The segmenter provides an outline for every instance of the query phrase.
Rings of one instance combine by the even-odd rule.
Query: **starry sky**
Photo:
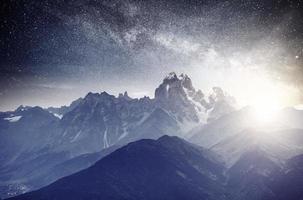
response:
[[[232,0],[178,0],[156,1],[128,0],[1,0],[0,23],[1,30],[0,39],[0,110],[11,110],[21,105],[58,106],[67,104],[90,91],[96,92],[107,91],[114,94],[127,90],[131,96],[136,97],[147,95],[153,97],[154,90],[160,83],[165,75],[172,71],[189,74],[195,86],[206,93],[214,86],[219,86],[238,99],[242,105],[249,104],[249,100],[273,91],[282,96],[290,96],[289,105],[303,104],[303,0]]]

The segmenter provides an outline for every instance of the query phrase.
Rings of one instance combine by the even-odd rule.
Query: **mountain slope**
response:
[[[47,147],[48,142],[50,138],[55,136],[49,133],[55,127],[59,120],[54,116],[48,112],[39,107],[24,107],[20,106],[18,109],[12,112],[8,112],[0,113],[0,146],[1,150],[0,161],[0,168],[12,162],[21,162],[24,157],[31,156],[26,154],[31,151],[37,151]],[[34,139],[36,141],[33,143]]]
[[[206,124],[209,115],[213,119],[230,112],[234,109],[232,102],[228,101],[222,90],[218,88],[214,89],[214,94],[212,94],[209,101],[206,101],[203,93],[193,87],[191,80],[187,75],[182,74],[179,76],[172,72],[167,76],[155,91],[155,98],[151,99],[148,97],[137,99],[132,99],[125,93],[116,97],[105,92],[99,93],[89,93],[81,100],[77,104],[71,111],[66,113],[60,121],[60,127],[62,130],[62,143],[58,145],[64,150],[70,151],[74,155],[93,152],[100,151],[100,148],[106,148],[112,145],[119,144],[123,144],[140,139],[147,138],[156,138],[164,135],[168,135],[172,134],[184,137],[188,131],[199,124]]]
[[[218,118],[219,119],[213,120],[208,124],[195,128],[188,134],[192,136],[189,140],[199,145],[209,148],[215,145],[231,136],[233,136],[246,129],[253,127],[253,119],[251,115],[251,108],[243,108],[243,109],[235,111]]]
[[[69,106],[44,109],[37,107],[21,107],[15,111],[0,113],[0,146],[2,150],[0,157],[0,187],[8,187],[0,191],[0,195],[6,197],[8,193],[3,191],[9,191],[12,195],[20,192],[18,188],[24,188],[22,192],[39,188],[52,182],[45,182],[45,180],[55,180],[52,171],[53,167],[82,155],[94,154],[116,145],[124,145],[130,142],[142,139],[156,139],[164,135],[174,135],[186,138],[188,131],[199,124],[206,124],[210,115],[214,119],[229,112],[232,107],[232,103],[228,101],[222,90],[218,88],[214,88],[214,92],[209,99],[200,91],[194,88],[190,78],[185,73],[178,76],[174,73],[169,73],[155,91],[155,98],[144,97],[139,99],[129,97],[127,92],[116,97],[105,92],[99,93],[89,93],[83,98],[79,98]],[[44,179],[39,187],[38,181],[31,185],[29,179],[39,179],[43,174],[51,176]],[[40,170],[32,171],[33,167],[38,167]],[[60,174],[59,178],[65,174]]]
[[[274,176],[272,181],[271,182],[271,188],[275,195],[269,200],[285,200],[283,199],[292,200],[298,200],[303,199],[303,154],[294,157],[290,159],[286,162],[286,166],[284,172],[278,176]]]
[[[48,107],[46,110],[55,115],[56,117],[61,118],[62,118],[64,114],[73,110],[82,100],[82,98],[78,98],[80,99],[75,100],[68,106],[63,106],[56,108],[58,107]]]
[[[269,132],[251,129],[245,130],[226,139],[218,143],[210,148],[213,152],[217,153],[225,162],[228,167],[232,166],[243,154],[252,150],[259,149],[265,152],[271,160],[277,163],[282,163],[286,160],[290,158],[299,154],[303,153],[303,146],[299,144],[303,139],[303,130],[293,129]]]
[[[226,163],[228,167],[232,166],[243,154],[257,147],[263,150],[274,160],[278,162],[282,162],[296,155],[303,153],[303,148],[302,144],[303,138],[303,129],[299,129],[298,123],[301,119],[302,111],[295,111],[289,112],[288,109],[281,110],[277,115],[275,121],[267,124],[260,124],[254,115],[254,111],[250,106],[242,109],[232,112],[210,122],[204,126],[200,126],[192,130],[188,135],[192,135],[188,140],[194,143],[210,149],[220,155]],[[295,121],[286,121],[282,123],[283,120],[289,117]]]
[[[257,148],[256,148],[242,154],[239,159],[226,173],[228,178],[225,189],[228,195],[227,194],[228,199],[237,200],[255,200],[271,198],[275,196],[271,188],[271,181],[272,177],[279,175],[282,171],[282,167],[271,160],[269,155],[265,152]]]
[[[164,136],[156,140],[146,139],[131,143],[117,150],[99,161],[94,165],[84,170],[59,180],[54,183],[39,190],[15,197],[10,199],[24,200],[27,199],[47,199],[51,200],[56,199],[145,199],[207,199],[244,200],[277,200],[287,199],[296,200],[302,198],[302,191],[303,159],[302,155],[294,157],[289,160],[284,164],[274,162],[269,154],[261,148],[256,146],[243,153],[237,161],[230,168],[225,168],[218,160],[217,155],[203,148],[196,146],[176,137]]]
[[[221,183],[223,179],[223,168],[220,163],[214,160],[209,152],[200,149],[178,138],[173,137],[164,136],[157,140],[142,140],[129,144],[97,162],[94,166],[73,175],[64,178],[45,188],[10,199],[97,199],[194,199],[223,199],[223,192]]]

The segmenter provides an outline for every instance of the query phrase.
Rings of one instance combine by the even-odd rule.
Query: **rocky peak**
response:
[[[21,105],[14,111],[17,112],[22,112],[27,110],[33,107],[28,106],[25,106]]]
[[[192,84],[192,82],[188,75],[184,74],[177,76],[177,73],[171,72],[165,77],[163,81],[155,91],[155,99],[159,106],[169,111],[169,112],[176,113],[178,117],[177,118],[181,121],[185,120],[190,121],[199,121],[198,112],[203,112],[204,108],[203,108],[201,103],[204,98],[204,94],[200,90],[196,91]]]
[[[125,94],[119,93],[118,98],[128,100],[132,100],[132,98],[128,96],[128,92],[126,91],[123,93]]]
[[[237,106],[236,104],[236,100],[234,98],[223,91],[222,88],[218,87],[213,87],[213,91],[211,95],[208,98],[207,111],[208,109],[208,121],[219,118],[221,116],[227,113],[234,111]]]
[[[172,85],[180,85],[187,89],[192,90],[194,90],[191,80],[188,75],[184,74],[183,73],[178,76],[177,75],[175,72],[170,72],[164,79],[162,84],[171,86]]]
[[[209,102],[212,103],[224,100],[225,95],[222,89],[223,88],[217,87],[213,87],[212,90],[213,91],[211,95],[209,97]]]
[[[165,77],[163,81],[160,85],[156,90],[155,93],[155,99],[162,101],[160,100],[162,100],[174,98],[179,97],[185,97],[186,95],[187,90],[189,90],[191,91],[195,89],[192,87],[192,83],[190,79],[187,75],[183,74],[182,74],[178,77],[175,72],[171,72]],[[186,92],[185,90],[186,88]]]
[[[178,78],[175,72],[171,72],[164,78],[163,83],[167,83],[173,81],[178,80]]]
[[[201,90],[196,90],[193,86],[192,82],[188,75],[184,74],[183,73],[178,76],[175,72],[170,72],[165,78],[158,88],[156,89],[155,94],[155,99],[158,101],[176,100],[177,99],[185,104],[188,104],[187,100],[188,101],[194,101],[194,102],[202,105],[203,106],[205,104],[204,95]]]
[[[172,72],[165,77],[163,81],[155,91],[155,98],[156,102],[160,103],[162,107],[174,113],[179,113],[182,118],[186,118],[191,120],[199,118],[203,119],[211,117],[209,118],[215,119],[225,114],[234,110],[235,102],[234,98],[225,93],[222,88],[218,87],[213,87],[210,95],[206,97],[201,90],[196,90],[193,85],[191,80],[187,75],[182,73],[178,76],[176,73]]]
[[[194,87],[193,87],[191,79],[188,77],[188,75],[182,73],[179,77],[179,81],[180,80],[183,87],[191,91],[195,91]]]
[[[115,96],[113,95],[108,94],[107,92],[95,93],[89,92],[81,101],[76,108],[77,110],[81,109],[79,110],[86,109],[84,110],[91,109],[95,109],[95,107],[99,105],[99,106],[104,105],[109,106],[113,104],[115,100]]]
[[[85,96],[84,101],[98,100],[100,101],[108,99],[110,99],[114,98],[114,96],[107,93],[107,92],[104,91],[100,93],[94,93],[90,92]]]

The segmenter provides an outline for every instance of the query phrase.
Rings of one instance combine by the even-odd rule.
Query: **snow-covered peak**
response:
[[[186,95],[184,89],[189,90],[194,92],[195,90],[193,86],[192,87],[192,82],[188,75],[182,73],[181,75],[177,76],[178,75],[174,72],[171,72],[165,77],[163,81],[156,90],[155,93],[155,98],[160,98],[165,97],[163,98],[168,98],[171,96],[179,95],[184,96]]]
[[[221,116],[234,110],[235,104],[234,98],[224,92],[222,88],[218,87],[213,87],[213,92],[209,96],[205,96],[201,90],[196,90],[193,85],[191,80],[188,75],[184,74],[177,75],[175,72],[171,72],[165,77],[163,81],[155,91],[155,100],[163,105],[167,109],[175,113],[180,113],[183,115],[190,112],[192,116],[201,116],[192,118],[198,118],[204,122],[206,118],[209,119],[215,119]]]
[[[169,80],[178,79],[178,78],[175,72],[171,72],[164,78],[164,82],[165,80]]]
[[[182,79],[188,79],[189,78],[187,74],[182,73],[178,76]]]
[[[191,80],[187,74],[182,73],[178,76],[175,72],[171,72],[164,78],[163,83],[164,84],[169,85],[178,83],[179,84],[187,88],[188,89],[193,89]]]
[[[219,101],[223,99],[224,97],[225,96],[223,91],[222,88],[218,87],[213,87],[212,90],[212,92],[210,96],[209,97],[210,102],[215,101]]]
[[[205,109],[202,105],[202,101],[204,98],[202,91],[198,90],[198,91],[193,87],[192,82],[188,75],[184,74],[179,75],[179,77],[176,73],[172,72],[165,77],[163,81],[155,91],[155,99],[159,107],[163,108],[169,112],[173,113],[176,117],[183,125],[186,120],[189,123],[197,122],[202,121],[200,116],[205,114]],[[202,118],[206,118],[204,116]]]
[[[236,102],[234,98],[235,97],[230,96],[228,93],[224,92],[222,88],[218,87],[213,87],[212,89],[212,93],[210,94],[209,99],[210,104],[214,103],[215,102],[225,101],[229,101],[230,104],[235,104]]]
[[[208,98],[207,110],[208,114],[208,120],[211,120],[216,119],[225,114],[234,111],[237,107],[236,101],[235,98],[224,92],[222,88],[218,87],[212,87],[213,91],[212,92]]]

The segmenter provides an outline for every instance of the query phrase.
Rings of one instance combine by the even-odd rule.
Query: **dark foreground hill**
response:
[[[97,162],[96,164],[89,168],[73,175],[64,178],[42,189],[19,196],[11,199],[19,200],[23,199],[55,199],[59,200],[71,199],[75,200],[80,199],[148,199],[152,200],[157,199],[193,199],[224,199],[223,188],[221,183],[223,182],[223,166],[215,160],[212,154],[206,151],[192,145],[176,137],[164,136],[157,140],[151,140],[147,139],[129,144]]]
[[[50,185],[39,190],[11,198],[11,200],[31,200],[35,199],[44,200],[63,200],[67,199],[82,200],[102,199],[109,200],[123,199],[132,200],[142,199],[147,200],[176,200],[180,199],[201,200],[268,200],[281,199],[300,200],[303,196],[302,180],[303,174],[302,155],[294,157],[282,164],[273,160],[271,156],[261,148],[257,146],[244,153],[232,167],[226,167],[218,161],[217,155],[200,147],[187,142],[177,137],[163,136],[157,140],[145,139],[131,143],[117,150],[100,160],[92,166],[84,170],[61,179]]]

